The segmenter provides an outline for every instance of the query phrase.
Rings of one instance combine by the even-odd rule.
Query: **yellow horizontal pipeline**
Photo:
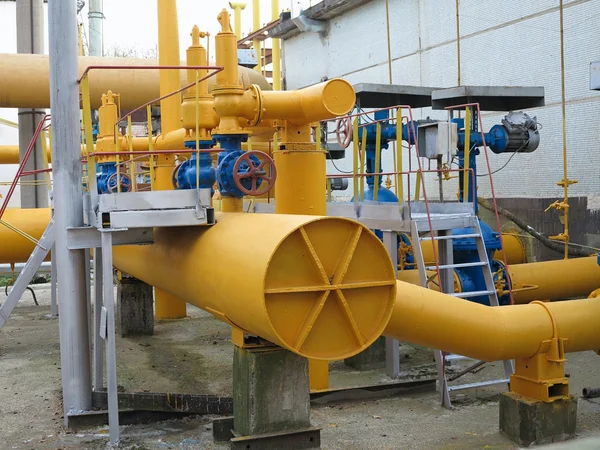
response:
[[[509,273],[514,293],[514,301],[518,304],[528,303],[534,300],[561,300],[571,298],[587,297],[590,292],[600,287],[600,267],[597,263],[597,257],[590,257],[576,258],[516,265],[509,266]]]
[[[19,164],[20,160],[19,151],[19,146],[0,146],[0,165],[9,164]],[[132,139],[133,151],[148,151],[148,139],[145,137],[135,137]],[[129,151],[129,146],[127,136],[123,136],[121,139],[121,151]],[[48,144],[47,156],[49,164],[52,160],[52,154],[51,149]],[[85,153],[85,146],[81,145],[81,151],[82,157]]]
[[[304,356],[317,359],[341,359],[362,351],[381,334],[389,318],[395,295],[394,269],[384,247],[374,234],[358,223],[346,219],[314,216],[217,213],[217,224],[211,227],[155,229],[153,245],[117,247],[113,250],[115,266],[122,271],[211,313],[217,318]]]
[[[47,55],[11,54],[0,54],[0,90],[0,108],[50,108],[49,81],[49,61]],[[121,106],[124,110],[132,109],[159,97],[159,70],[149,69],[120,69],[116,70],[93,70],[90,75],[91,108],[96,109],[101,105],[101,95],[109,89],[122,93]],[[141,66],[158,65],[158,60],[138,58],[98,57],[79,57],[79,76],[89,66]],[[271,89],[270,85],[260,73],[244,67],[239,67],[239,79],[245,88],[255,83],[263,90],[267,91]],[[180,70],[181,86],[186,85],[186,70]],[[211,77],[208,81],[210,90],[214,86],[215,77]],[[180,62],[183,67],[186,62]]]
[[[37,240],[40,239],[50,220],[51,216],[51,211],[47,208],[42,209],[7,209],[2,216],[2,220],[15,227]],[[21,263],[26,262],[34,249],[35,245],[32,241],[10,229],[4,225],[0,223],[0,264]]]
[[[398,280],[396,301],[390,321],[384,332],[386,336],[420,345],[487,361],[493,361],[532,357],[539,352],[541,341],[553,339],[552,319],[543,306],[537,304],[490,307],[449,296]],[[591,317],[600,317],[600,299],[583,299],[545,304],[554,315],[559,337],[564,338],[565,353],[600,349],[600,329]]]
[[[302,89],[289,91],[272,91],[262,92],[262,105],[264,110],[263,119],[270,120],[278,119],[285,120],[298,125],[302,125],[320,120],[324,118],[340,116],[347,113],[354,103],[355,99],[355,93],[353,88],[347,81],[340,79],[334,79]]]

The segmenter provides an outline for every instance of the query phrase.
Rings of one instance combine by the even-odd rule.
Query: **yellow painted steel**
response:
[[[272,85],[274,90],[281,90],[281,67],[280,44],[280,39],[271,38],[272,54]],[[272,14],[271,20],[274,21],[278,20],[280,15],[279,4],[279,0],[271,0],[271,4]]]
[[[102,95],[102,106],[98,109],[99,125],[99,133],[96,142],[96,153],[113,153],[128,145],[124,136],[119,133],[118,128],[116,124],[118,120],[118,109],[114,100],[114,96],[113,92],[109,90],[108,92]],[[112,155],[102,156],[104,155],[96,155],[96,161],[100,163],[107,162],[116,162],[116,156]],[[117,187],[121,186],[118,182]],[[91,143],[91,140],[86,141]]]
[[[380,177],[379,173],[381,162],[381,123],[377,121],[376,126],[376,137],[375,160],[375,171],[374,182],[373,197],[373,201],[378,201],[379,185],[379,181]],[[366,146],[362,150],[366,153]],[[365,129],[364,135],[367,134]]]
[[[527,252],[525,244],[519,236],[508,233],[502,233],[502,244],[504,248],[509,266],[515,264],[522,264],[527,263]],[[502,250],[498,250],[493,254],[493,259],[503,261]]]
[[[521,304],[536,300],[560,300],[570,298],[587,297],[589,293],[598,287],[600,278],[600,268],[597,263],[597,257],[589,257],[515,265],[509,266],[509,273],[513,289],[515,303]]]
[[[198,82],[197,88],[193,87],[185,91],[183,98],[182,110],[183,116],[183,127],[186,131],[188,136],[193,139],[206,140],[211,140],[210,131],[218,125],[219,119],[213,108],[213,96],[209,93],[208,80]],[[192,41],[192,45],[186,50],[186,65],[191,66],[203,66],[207,64],[207,54],[206,50],[200,43],[200,39],[206,37],[208,34],[199,30],[197,26],[194,26],[191,33]],[[208,70],[204,69],[195,70],[187,69],[187,84],[193,83],[197,80],[204,78],[208,74]],[[196,127],[198,127],[198,135],[196,135]]]
[[[260,0],[253,0],[252,7],[253,5],[253,33],[259,30],[261,25],[260,20]],[[263,66],[262,52],[260,42],[258,39],[253,39],[253,49],[256,54],[258,59],[258,63],[254,69],[261,74]]]
[[[540,351],[541,343],[553,338],[553,323],[545,307],[538,304],[513,305],[494,308],[456,298],[398,280],[396,301],[392,316],[384,332],[386,336],[420,345],[487,361],[494,361],[533,357]],[[582,299],[582,300],[547,303],[547,307],[553,314],[560,338],[565,338],[565,352],[575,352],[600,348],[600,331],[589,318],[600,315],[600,299]]]
[[[10,226],[14,227],[36,240],[40,239],[47,226],[51,216],[50,209],[45,208],[41,209],[12,209],[8,208],[3,214],[2,221],[7,223],[9,227],[0,223],[0,242],[2,243],[0,251],[0,264],[19,263],[26,262],[31,254],[35,247],[35,243],[28,238],[10,229]]]
[[[0,71],[0,107],[13,108],[50,108],[49,77],[49,61],[47,55],[13,54],[0,54],[0,67],[11,69]],[[101,106],[101,95],[109,89],[124,94],[121,105],[124,110],[133,109],[160,96],[159,85],[160,70],[148,69],[120,69],[116,70],[92,70],[90,76],[91,105],[94,110]],[[79,76],[89,66],[142,66],[158,65],[159,61],[154,59],[107,57],[79,57]],[[239,66],[239,80],[245,88],[255,84],[263,91],[271,89],[270,84],[259,72]],[[186,84],[186,71],[180,70],[177,89]],[[215,81],[214,76],[208,80],[209,88],[213,88]]]
[[[113,249],[115,266],[120,270],[156,286],[209,312],[218,318],[303,356],[319,359],[339,359],[361,352],[381,334],[390,316],[395,294],[394,272],[385,249],[376,236],[363,226],[347,219],[308,216],[217,213],[217,224],[211,227],[201,227],[155,230],[153,245],[117,247]],[[242,283],[231,282],[236,273],[244,273],[244,279]]]
[[[241,29],[241,11],[245,9],[247,3],[235,2],[229,2],[230,8],[234,10],[234,24],[235,34],[238,40],[242,38]]]
[[[178,66],[180,61],[179,52],[179,39],[176,0],[158,0],[157,4],[158,10],[158,39],[159,65]],[[161,125],[163,136],[178,132],[181,128],[182,122],[181,93],[177,93],[161,100]],[[186,317],[186,303],[156,286],[155,291],[155,319],[176,319]],[[152,187],[156,190],[173,190],[172,175],[175,163],[175,154],[159,154],[156,159],[155,175],[156,179]],[[177,90],[181,85],[179,70],[160,70],[159,78],[160,82],[160,92],[161,98]]]
[[[464,170],[463,173],[463,202],[467,202],[471,201],[470,196],[469,189],[470,173],[469,169],[471,144],[470,143],[471,121],[471,108],[466,106],[465,111],[465,120],[464,122],[465,126],[464,131],[465,138],[464,143],[465,141],[463,152],[464,150],[463,165]],[[475,186],[472,187],[475,189]]]
[[[244,118],[247,122],[244,126],[250,127],[258,125],[262,120],[283,120],[298,125],[304,125],[345,114],[353,107],[355,100],[354,90],[346,80],[334,79],[299,90],[291,91],[262,91],[257,85],[245,90],[239,82],[237,59],[236,35],[232,32],[227,10],[223,9],[217,18],[222,27],[215,39],[217,64],[226,68],[216,75],[216,85],[213,90],[214,100],[214,108],[220,119],[218,130],[219,134],[238,134],[242,131],[238,118]]]
[[[19,145],[5,145],[0,147],[0,164],[19,164]]]

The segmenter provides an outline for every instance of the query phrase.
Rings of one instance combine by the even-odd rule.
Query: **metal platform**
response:
[[[92,206],[93,199],[91,195],[84,195],[84,211],[86,218],[86,224],[101,229],[120,229],[209,225],[214,224],[214,211],[210,206],[211,193],[209,188],[197,190],[180,190],[118,193],[97,195],[97,206]]]
[[[414,108],[429,107],[432,103],[432,93],[440,88],[400,85],[396,85],[372,83],[358,83],[353,86],[356,94],[356,102],[359,107],[366,108],[384,108],[399,105],[406,105]]]
[[[432,105],[433,109],[440,110],[450,106],[454,106],[469,103],[479,103],[481,111],[499,111],[503,112],[533,108],[545,105],[544,87],[528,86],[462,86],[447,89],[435,90],[432,94]]]

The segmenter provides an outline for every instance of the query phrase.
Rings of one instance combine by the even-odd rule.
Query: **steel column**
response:
[[[112,443],[117,443],[119,439],[119,421],[116,360],[115,327],[115,317],[113,275],[112,248],[112,235],[110,231],[102,232],[102,260],[103,296],[106,319],[106,364],[109,422],[109,438]]]
[[[77,81],[78,77],[78,46],[76,20],[76,1],[52,1],[48,3],[50,56],[50,83],[53,137],[53,167],[56,244],[53,256],[57,266],[58,284],[58,298],[60,302],[59,322],[64,416],[66,425],[70,411],[83,411],[91,409],[91,377],[87,309],[85,293],[85,263],[83,250],[68,250],[67,228],[83,226],[82,173],[80,159],[79,92]]]
[[[96,247],[94,250],[94,330],[93,349],[94,371],[93,385],[95,391],[102,391],[104,386],[103,375],[104,370],[103,351],[104,341],[100,336],[102,308],[103,308],[103,262],[102,251]]]
[[[392,378],[396,378],[400,374],[399,351],[399,341],[393,338],[387,337],[385,339],[386,348],[385,346],[386,362],[386,374]],[[396,276],[397,276],[398,260],[397,242],[398,236],[398,232],[388,231],[383,231],[383,242],[390,255]]]

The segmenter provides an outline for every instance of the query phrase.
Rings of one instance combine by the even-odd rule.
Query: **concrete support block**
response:
[[[136,279],[128,278],[124,278],[117,283],[117,327],[121,337],[136,335],[152,335],[154,330],[153,297],[153,287]]]
[[[235,346],[234,351],[233,374],[233,393],[234,431],[237,436],[250,436],[306,429],[310,426],[310,406],[308,364],[306,359],[281,348],[261,349],[245,349]]]
[[[344,360],[345,365],[346,365],[357,370],[364,370],[377,369],[386,367],[386,344],[385,337],[381,336],[370,346],[362,352]]]
[[[502,394],[499,405],[500,409],[499,419],[500,423],[500,431],[505,434],[519,446],[528,447],[533,444],[544,444],[566,440],[574,436],[576,428],[577,402],[574,397],[547,403],[531,399],[511,392]]]

